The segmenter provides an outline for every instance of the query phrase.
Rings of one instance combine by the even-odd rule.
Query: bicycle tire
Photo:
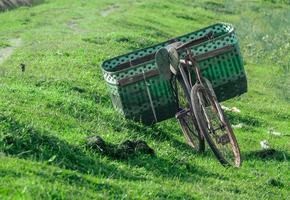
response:
[[[215,97],[215,94],[210,94],[214,91],[211,91],[200,84],[195,84],[191,91],[191,97],[193,109],[199,129],[207,141],[210,147],[217,158],[222,165],[227,166],[231,165],[232,166],[240,167],[241,163],[240,150],[237,141],[230,124],[225,115],[219,103]],[[220,127],[216,129],[212,128],[213,118],[210,118],[206,111],[207,110],[214,110],[215,114],[217,114],[217,118],[220,123]],[[224,130],[223,135],[219,136],[217,133],[218,130]],[[229,149],[231,156],[226,154]]]
[[[187,104],[187,106],[184,105],[180,106],[182,110],[176,114],[176,117],[179,122],[180,125],[185,138],[189,146],[190,146],[195,149],[199,152],[204,152],[205,148],[205,142],[200,130],[199,130],[191,104],[190,95],[183,84],[179,82],[179,83],[181,87],[178,92],[184,98],[182,99],[178,97],[180,102],[180,100],[186,100]],[[180,112],[184,111],[183,112],[183,113]]]

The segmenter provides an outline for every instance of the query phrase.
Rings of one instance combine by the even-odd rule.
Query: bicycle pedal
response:
[[[221,136],[217,138],[217,143],[224,145],[230,142],[230,138],[229,138],[228,134],[223,134],[225,135],[221,135]]]
[[[182,109],[182,110],[176,113],[175,118],[178,119],[185,117],[183,116],[187,116],[187,115],[190,111],[190,109]]]

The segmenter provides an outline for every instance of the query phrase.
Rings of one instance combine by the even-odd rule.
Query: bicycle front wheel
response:
[[[191,96],[192,104],[197,123],[200,130],[203,134],[212,150],[217,158],[221,164],[225,165],[229,165],[239,167],[241,164],[240,152],[237,141],[230,124],[225,115],[219,103],[215,97],[215,94],[210,93],[214,92],[197,83],[191,90]]]

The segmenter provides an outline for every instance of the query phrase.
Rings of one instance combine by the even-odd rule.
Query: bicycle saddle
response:
[[[160,74],[166,78],[164,79],[170,79],[172,75],[172,73],[176,75],[178,72],[179,60],[179,56],[177,50],[175,49],[183,43],[180,42],[176,42],[158,50],[155,55],[155,61],[158,68]]]

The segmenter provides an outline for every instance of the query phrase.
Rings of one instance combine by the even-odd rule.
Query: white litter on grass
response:
[[[237,113],[238,113],[242,112],[236,107],[234,107],[230,108],[222,105],[221,108],[225,111],[229,111]]]
[[[262,140],[264,141],[260,141],[261,148],[264,149],[269,149],[270,147],[270,146],[267,140]]]
[[[236,107],[232,107],[231,110],[233,112],[240,113],[241,111]]]
[[[238,123],[240,124],[232,125],[233,129],[234,127],[235,129],[244,127],[246,125],[243,123]]]
[[[282,136],[282,133],[281,132],[277,132],[275,131],[269,130],[269,133],[276,136]]]
[[[269,35],[266,35],[262,37],[262,40],[267,41],[269,37]]]

